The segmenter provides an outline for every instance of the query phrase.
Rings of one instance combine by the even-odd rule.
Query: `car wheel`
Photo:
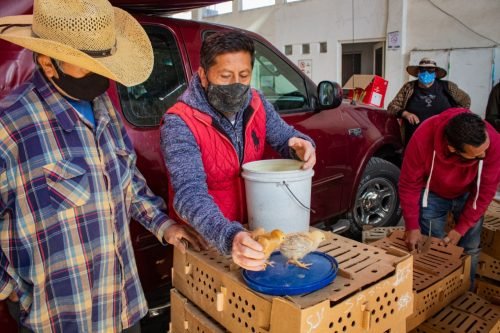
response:
[[[375,227],[396,226],[401,218],[401,211],[397,189],[400,172],[399,168],[393,164],[380,158],[372,157],[368,163],[361,179],[358,189],[354,206],[347,216],[351,221],[351,232],[355,237],[360,235],[363,227],[367,225]]]

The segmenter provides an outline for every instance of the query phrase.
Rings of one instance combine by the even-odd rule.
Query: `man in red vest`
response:
[[[303,169],[312,168],[316,161],[314,144],[311,139],[285,123],[271,105],[260,92],[250,88],[254,58],[254,45],[252,40],[241,32],[216,32],[206,38],[202,45],[200,58],[201,66],[191,81],[188,88],[173,107],[169,109],[164,117],[161,132],[161,143],[170,180],[169,208],[172,216],[176,215],[177,220],[189,223],[211,244],[224,254],[231,254],[234,262],[245,269],[260,270],[265,267],[265,260],[261,245],[254,241],[241,224],[246,222],[246,208],[244,184],[240,174],[241,164],[262,159],[266,142],[286,158],[295,158],[304,161]]]

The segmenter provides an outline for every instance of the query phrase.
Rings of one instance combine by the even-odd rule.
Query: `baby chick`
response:
[[[286,235],[285,239],[282,243],[280,249],[282,254],[289,259],[288,262],[302,268],[308,269],[311,264],[306,264],[299,261],[309,253],[317,249],[320,243],[324,241],[326,238],[323,232],[318,230],[310,232],[306,232],[294,233]]]
[[[252,236],[257,242],[261,244],[263,248],[263,251],[265,254],[267,260],[273,252],[278,249],[285,238],[285,233],[278,229],[273,230],[267,234],[263,228],[258,228],[252,232]],[[273,266],[273,262],[267,261],[267,265]]]

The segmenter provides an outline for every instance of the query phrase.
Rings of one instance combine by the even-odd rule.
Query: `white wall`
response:
[[[385,41],[388,32],[399,31],[401,36],[400,48],[393,50],[386,49],[385,76],[389,83],[386,99],[386,105],[390,102],[400,88],[409,78],[405,70],[410,60],[410,53],[420,50],[438,50],[496,47],[500,42],[500,0],[324,0],[306,0],[287,4],[282,0],[276,0],[277,5],[241,12],[239,8],[239,0],[234,0],[233,13],[210,18],[202,18],[206,21],[234,26],[253,31],[262,35],[282,51],[287,44],[294,44],[294,54],[289,57],[296,63],[301,59],[312,59],[313,67],[312,79],[316,82],[327,79],[341,82],[341,43],[353,42],[352,15],[352,4],[354,4],[354,42],[362,42]],[[490,81],[500,79],[500,51],[496,48],[493,59],[495,72],[491,71]],[[300,55],[301,43],[311,43],[311,55]],[[464,52],[458,62],[465,63],[474,61],[470,52]],[[318,43],[324,41],[328,42],[328,53],[320,55]],[[470,94],[473,101],[483,97]],[[202,19],[200,10],[193,18]],[[461,86],[466,86],[466,82],[455,82]],[[449,14],[444,13],[433,5],[433,3]],[[488,91],[489,87],[480,88]]]
[[[285,4],[283,0],[277,0],[277,5],[246,11],[234,11],[233,13],[214,17],[203,18],[204,21],[229,25],[238,27],[256,32],[262,35],[283,52],[284,46],[290,44],[294,45],[293,55],[288,57],[296,63],[301,59],[312,59],[313,74],[312,79],[316,82],[323,80],[341,81],[340,64],[340,42],[353,42],[351,1],[343,0],[307,0]],[[354,27],[354,39],[358,42],[367,42],[381,40],[385,40],[386,16],[387,0],[354,0],[354,10],[355,14]],[[307,55],[300,54],[302,43],[311,43],[311,54]],[[319,54],[319,42],[327,42],[328,52],[324,54]],[[238,1],[234,0],[233,8],[238,8]],[[198,16],[199,20],[201,11],[199,10]]]

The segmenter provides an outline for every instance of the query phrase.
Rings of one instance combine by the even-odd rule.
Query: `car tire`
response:
[[[370,225],[374,227],[381,227],[394,226],[398,224],[401,218],[402,213],[400,207],[399,196],[397,191],[400,172],[399,168],[393,164],[381,158],[372,157],[369,161],[365,169],[358,188],[354,205],[351,211],[347,213],[347,218],[351,220],[350,234],[355,238],[360,238],[364,225]]]

